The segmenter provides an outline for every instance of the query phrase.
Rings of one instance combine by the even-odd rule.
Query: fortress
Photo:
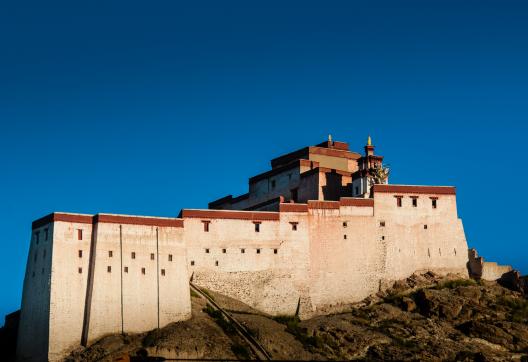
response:
[[[468,277],[468,249],[462,223],[457,214],[455,187],[388,185],[388,170],[383,164],[383,157],[375,155],[370,136],[363,154],[350,151],[347,143],[332,141],[327,141],[272,159],[270,170],[249,179],[249,193],[235,197],[230,195],[209,203],[209,209],[183,209],[177,218],[168,218],[102,214],[91,215],[56,212],[34,221],[24,283],[17,352],[18,359],[26,361],[59,360],[75,346],[89,344],[106,334],[143,332],[191,317],[189,281],[240,300],[261,311],[273,315],[296,314],[303,318],[325,313],[336,306],[359,301],[393,281],[407,277],[415,272],[429,270],[439,273],[454,273]]]

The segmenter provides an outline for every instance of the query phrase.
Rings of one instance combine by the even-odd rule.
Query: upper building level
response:
[[[382,166],[383,157],[374,155],[374,147],[369,136],[364,155],[350,151],[348,143],[333,141],[330,135],[328,140],[313,146],[308,146],[271,160],[271,170],[249,178],[249,192],[237,197],[229,195],[209,203],[209,209],[277,211],[281,202],[305,203],[309,200],[338,200],[342,197],[370,197],[370,187],[376,183],[388,183],[388,170]]]

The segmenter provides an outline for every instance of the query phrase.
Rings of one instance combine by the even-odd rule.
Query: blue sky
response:
[[[459,214],[463,219],[470,247],[476,247],[486,259],[510,264],[528,274],[525,209],[528,201],[524,186],[528,172],[525,165],[528,109],[528,5],[521,1],[268,1],[264,2],[198,1],[190,5],[183,2],[20,2],[0,5],[0,160],[2,167],[0,182],[0,270],[2,289],[0,316],[19,307],[32,220],[54,211],[90,213],[104,212],[147,215],[176,216],[182,207],[199,208],[220,196],[247,192],[247,178],[269,168],[269,159],[303,146],[320,142],[331,132],[335,140],[348,141],[353,149],[361,151],[368,133],[392,169],[391,183],[455,185],[458,189]]]

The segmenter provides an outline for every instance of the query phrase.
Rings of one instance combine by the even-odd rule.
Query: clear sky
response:
[[[177,1],[107,2],[3,2],[0,6],[0,246],[0,316],[19,307],[32,220],[54,211],[176,216],[181,208],[205,208],[208,201],[230,194],[246,193],[248,177],[268,169],[271,157],[325,140],[330,132],[335,140],[348,141],[353,149],[361,152],[368,134],[392,168],[391,183],[457,185],[459,212],[464,222],[468,243],[489,260],[510,264],[528,274],[526,223],[526,138],[528,131],[528,3],[524,1],[278,1],[193,1],[191,6]]]

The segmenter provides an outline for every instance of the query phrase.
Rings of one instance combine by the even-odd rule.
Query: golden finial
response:
[[[330,142],[331,144],[332,140],[332,136],[330,133],[328,136],[328,142]]]
[[[372,140],[370,135],[369,134],[367,142],[367,146],[372,146]]]

